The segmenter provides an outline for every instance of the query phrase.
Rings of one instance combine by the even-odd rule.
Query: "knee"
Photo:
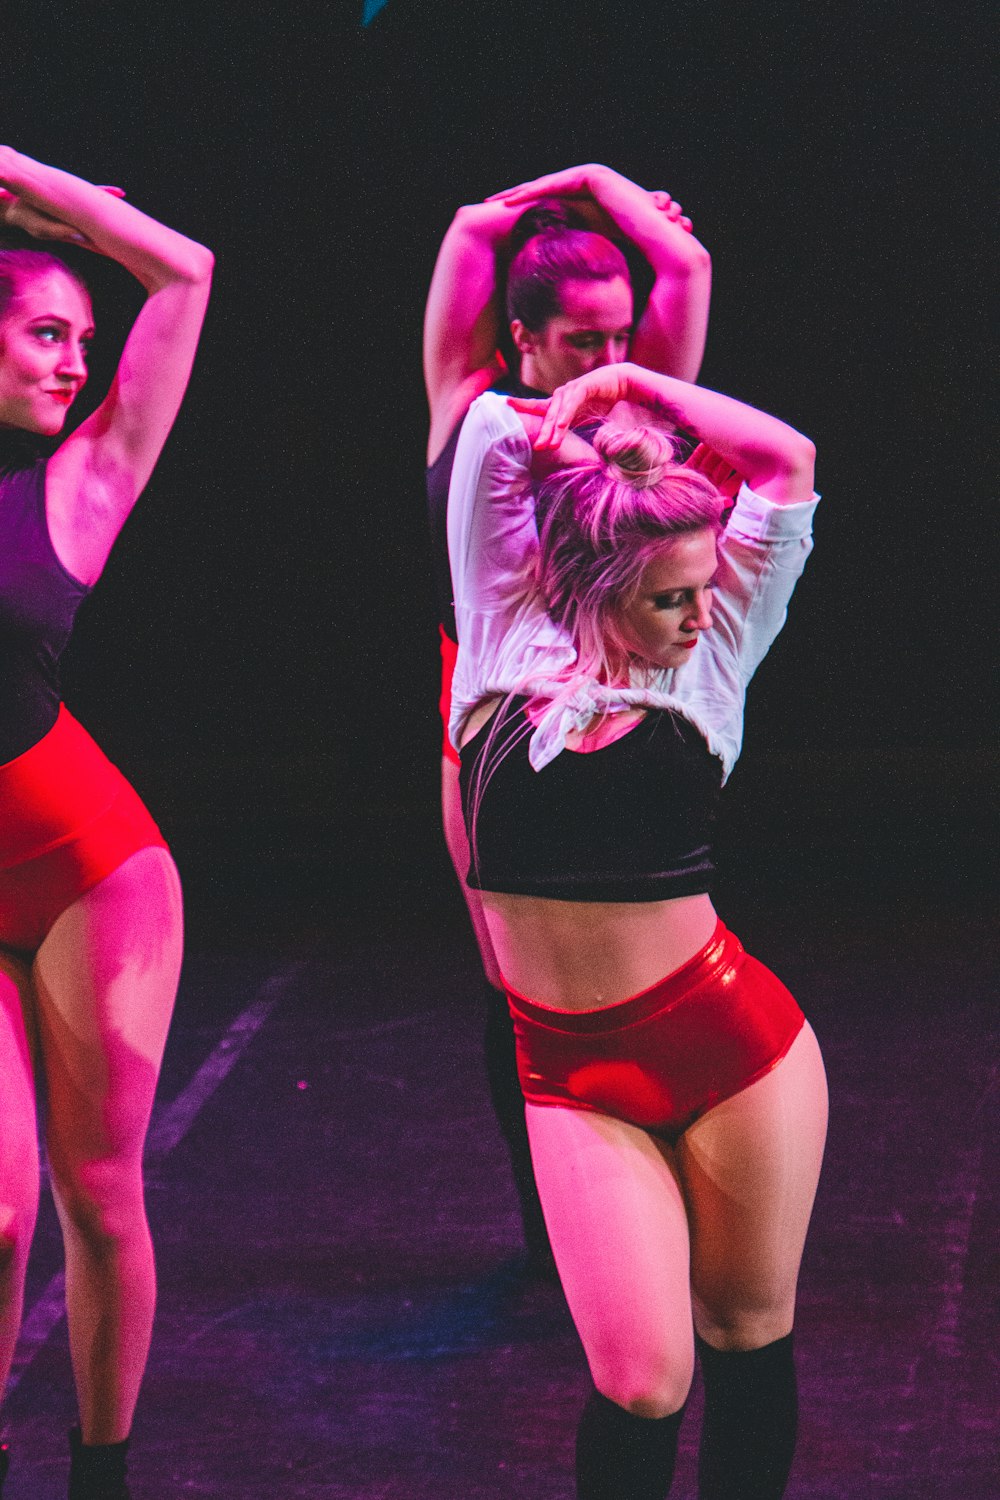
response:
[[[684,1354],[666,1355],[640,1364],[633,1362],[620,1368],[611,1366],[600,1369],[591,1368],[595,1384],[600,1393],[633,1416],[651,1419],[658,1419],[675,1413],[683,1406],[689,1394],[693,1373],[693,1348]]]
[[[35,1133],[23,1136],[16,1130],[4,1144],[8,1149],[4,1154],[6,1159],[1,1163],[3,1180],[0,1184],[0,1271],[4,1271],[25,1258],[34,1232],[39,1202],[40,1175]],[[8,1122],[0,1122],[0,1129]],[[10,1168],[16,1162],[16,1171]]]
[[[95,1252],[112,1251],[145,1225],[145,1214],[140,1170],[93,1163],[57,1169],[53,1166],[53,1186],[64,1228],[70,1229]]]
[[[0,1275],[17,1265],[25,1263],[34,1231],[38,1205],[38,1185],[36,1176],[33,1192],[29,1186],[16,1203],[11,1201],[11,1195],[7,1194],[0,1201]]]
[[[713,1348],[721,1352],[743,1352],[763,1348],[787,1336],[792,1331],[794,1310],[793,1306],[778,1305],[774,1306],[728,1310],[720,1315],[713,1315],[701,1310],[697,1318],[698,1336]]]

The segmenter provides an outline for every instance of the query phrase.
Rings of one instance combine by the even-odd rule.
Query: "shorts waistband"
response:
[[[698,986],[707,982],[724,982],[725,970],[735,973],[744,957],[743,943],[719,920],[712,936],[704,946],[682,965],[648,988],[621,1001],[593,1010],[567,1011],[542,1005],[520,994],[504,983],[512,1013],[550,1030],[576,1034],[598,1034],[619,1030],[644,1021],[667,1010],[690,994]]]
[[[55,724],[35,745],[0,767],[0,869],[7,868],[42,854],[109,809],[125,779],[62,704]]]

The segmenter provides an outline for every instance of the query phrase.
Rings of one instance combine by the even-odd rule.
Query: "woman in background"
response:
[[[458,756],[449,740],[450,690],[457,640],[446,532],[448,488],[461,425],[472,402],[489,387],[519,396],[546,395],[575,376],[627,359],[685,380],[696,380],[705,345],[711,282],[710,257],[691,232],[691,222],[666,192],[647,192],[608,167],[590,164],[554,173],[459,209],[442,242],[428,298],[424,334],[424,370],[430,413],[427,480],[435,590],[439,616],[442,663],[441,711],[444,728],[441,791],[445,838],[468,908],[483,964],[486,1007],[485,1056],[492,1101],[511,1156],[531,1268],[544,1271],[552,1262],[533,1178],[507,1004],[479,893],[464,883],[469,861],[458,783]],[[643,257],[652,272],[652,286],[637,322],[629,265],[618,243],[624,241]],[[503,343],[509,352],[506,363],[498,351]]]
[[[71,1434],[70,1500],[127,1500],[126,1451],[153,1323],[156,1271],[143,1197],[142,1153],[180,969],[183,918],[178,875],[160,832],[133,790],[60,701],[58,664],[79,606],[97,583],[112,547],[162,449],[186,388],[209,294],[211,252],[122,202],[120,196],[4,147],[0,149],[0,223],[43,241],[70,241],[118,261],[147,291],[107,397],[70,437],[58,443],[69,411],[87,378],[87,346],[94,333],[90,296],[77,275],[47,249],[0,248],[0,1080],[0,1393],[9,1372],[23,1306],[25,1268],[37,1212],[36,1079],[44,1078],[46,1152],[65,1246],[67,1312],[80,1421]],[[9,1460],[0,1454],[0,1489]]]

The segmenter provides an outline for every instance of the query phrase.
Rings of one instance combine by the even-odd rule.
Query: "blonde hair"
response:
[[[578,662],[572,678],[591,677],[614,685],[629,681],[630,655],[618,625],[619,612],[633,601],[647,563],[673,539],[702,529],[720,533],[723,501],[716,487],[704,476],[678,463],[674,440],[662,430],[646,424],[626,426],[606,420],[592,436],[595,461],[563,470],[542,484],[538,498],[540,526],[539,582],[550,616],[566,630],[578,649]]]

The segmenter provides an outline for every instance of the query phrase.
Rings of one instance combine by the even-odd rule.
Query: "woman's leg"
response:
[[[29,1030],[31,1023],[31,985],[27,968],[8,954],[0,950],[0,1397],[8,1378],[22,1316],[25,1270],[38,1209],[39,1173],[32,1048]]]
[[[701,1500],[775,1500],[783,1494],[794,1448],[796,1408],[791,1339],[798,1272],[821,1165],[827,1125],[827,1092],[823,1065],[815,1035],[807,1023],[784,1059],[765,1077],[708,1112],[678,1142],[676,1158],[689,1209],[691,1228],[691,1274],[695,1321],[702,1347],[706,1395],[706,1421],[699,1474]]]
[[[470,855],[461,802],[458,767],[444,756],[442,760],[442,816],[446,842],[466,904],[483,965],[485,1010],[484,1050],[487,1078],[494,1111],[509,1152],[514,1180],[520,1203],[525,1242],[533,1264],[541,1272],[551,1267],[551,1253],[534,1176],[526,1126],[524,1100],[518,1079],[513,1027],[498,963],[489,934],[479,893],[466,884]]]
[[[162,847],[140,850],[60,916],[37,953],[33,976],[48,1101],[47,1146],[53,1189],[65,1241],[70,1342],[78,1394],[83,1441],[90,1445],[118,1443],[128,1435],[149,1348],[155,1299],[155,1273],[142,1184],[142,1152],[179,975],[182,944],[181,894],[176,868]]]
[[[689,1246],[686,1210],[671,1151],[642,1130],[604,1115],[567,1108],[527,1105],[527,1116],[536,1173],[557,1266],[597,1391],[585,1411],[578,1440],[578,1494],[588,1500],[663,1500],[671,1480],[681,1413],[690,1385],[694,1360],[689,1285]]]

